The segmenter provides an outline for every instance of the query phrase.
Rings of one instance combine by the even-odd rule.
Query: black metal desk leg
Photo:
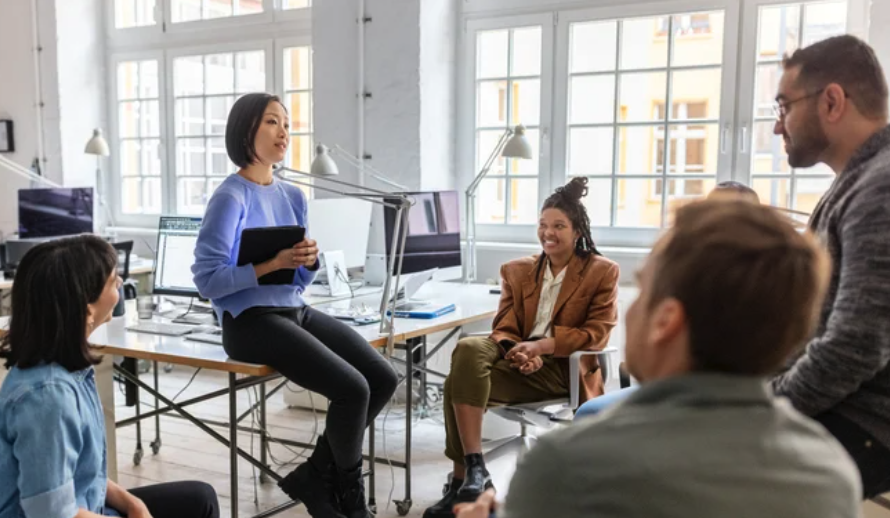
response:
[[[414,355],[412,349],[415,342],[409,339],[406,345],[406,366],[405,379],[406,401],[406,424],[405,447],[405,495],[404,500],[395,502],[399,516],[406,516],[412,507],[411,488],[412,469],[411,466],[411,455],[412,433],[411,426],[413,418],[413,383],[415,370],[414,365]]]
[[[235,373],[229,373],[229,424],[230,446],[230,481],[231,503],[231,518],[238,518],[238,475],[237,418],[237,398],[236,383],[237,379]]]
[[[161,447],[160,428],[160,414],[155,414],[155,439],[150,444],[153,455],[157,455]],[[154,361],[152,366],[153,371],[154,389],[157,394],[159,391],[159,383],[158,362]],[[160,407],[157,395],[154,396],[155,405],[155,409],[159,409]]]
[[[368,504],[369,508],[373,514],[377,515],[376,492],[376,419],[370,423],[370,426],[368,432],[368,440],[369,444],[368,448],[369,454],[369,489]]]
[[[262,383],[260,386],[260,399],[261,403],[259,421],[259,427],[261,432],[260,443],[261,450],[260,457],[261,464],[268,466],[267,455],[267,432],[266,427],[267,419],[266,412],[267,408],[266,401],[266,384]],[[259,479],[261,484],[267,483],[268,478],[264,472],[260,471]]]

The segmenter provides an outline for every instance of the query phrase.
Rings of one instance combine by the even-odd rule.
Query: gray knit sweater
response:
[[[806,415],[813,416],[831,410],[859,425],[886,446],[890,447],[890,305],[890,127],[886,127],[871,137],[855,154],[817,206],[810,221],[810,226],[828,248],[833,262],[831,281],[816,334],[790,369],[773,380],[773,386],[777,394],[788,397],[796,408]]]

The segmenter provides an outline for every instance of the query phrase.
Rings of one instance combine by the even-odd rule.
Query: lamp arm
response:
[[[340,195],[347,197],[360,199],[395,209],[412,205],[412,199],[405,194],[393,193],[358,185],[324,176],[320,176],[282,166],[275,168],[275,176],[282,180],[293,184],[305,186]],[[351,192],[287,177],[283,172],[287,172],[347,187],[366,192]]]
[[[465,193],[469,196],[474,195],[480,184],[487,174],[505,145],[507,141],[513,133],[513,130],[507,128],[490,154],[482,168],[468,187]]]
[[[33,172],[12,161],[5,157],[0,156],[0,166],[4,167],[8,170],[24,178],[53,187],[62,187],[61,185],[55,182]]]
[[[390,179],[384,174],[372,166],[359,159],[347,151],[338,144],[329,152],[339,157],[357,169],[364,172],[368,172],[371,177],[394,188],[404,191],[408,190],[407,186],[398,183]]]

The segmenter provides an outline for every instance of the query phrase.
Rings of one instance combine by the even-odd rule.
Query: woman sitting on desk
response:
[[[459,342],[453,354],[450,374],[445,383],[446,456],[454,462],[453,471],[442,500],[425,511],[424,518],[452,517],[454,504],[473,501],[492,483],[483,461],[481,443],[483,413],[487,407],[541,401],[569,396],[569,357],[574,351],[603,349],[617,320],[618,265],[598,254],[590,236],[589,219],[581,199],[587,192],[587,178],[574,178],[567,186],[559,188],[545,202],[539,219],[538,236],[544,252],[537,256],[514,260],[502,266],[503,291],[491,335],[485,338],[465,338]],[[602,394],[603,382],[595,356],[582,358],[580,383],[582,400]]]
[[[100,516],[126,516],[130,518],[219,518],[217,498],[213,488],[202,482],[168,483],[125,490],[106,477],[106,444],[104,416],[96,386],[94,368],[101,360],[91,353],[88,338],[95,329],[109,321],[118,298],[117,254],[108,243],[98,237],[87,235],[40,244],[28,252],[19,265],[12,295],[12,315],[8,332],[0,342],[0,355],[10,370],[0,389],[0,518],[90,518]]]
[[[257,92],[237,99],[229,114],[225,140],[228,157],[241,169],[226,178],[209,200],[195,251],[194,280],[201,294],[211,300],[222,324],[224,350],[235,360],[271,366],[291,381],[330,400],[325,429],[309,461],[299,466],[278,484],[287,495],[304,503],[312,517],[370,517],[365,501],[362,473],[362,444],[365,428],[371,424],[397,388],[397,375],[388,361],[347,325],[305,305],[301,295],[316,276],[318,266],[316,242],[308,238],[261,264],[236,266],[242,230],[246,228],[307,225],[307,200],[302,190],[273,176],[273,165],[284,160],[289,142],[289,116],[279,97]],[[291,285],[259,285],[258,278],[281,269],[296,269]]]

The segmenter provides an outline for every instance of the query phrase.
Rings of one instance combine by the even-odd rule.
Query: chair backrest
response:
[[[133,241],[124,241],[112,243],[113,248],[117,251],[119,260],[121,255],[124,255],[123,263],[119,265],[118,271],[122,280],[126,281],[129,277],[129,272],[130,258],[133,247]]]

